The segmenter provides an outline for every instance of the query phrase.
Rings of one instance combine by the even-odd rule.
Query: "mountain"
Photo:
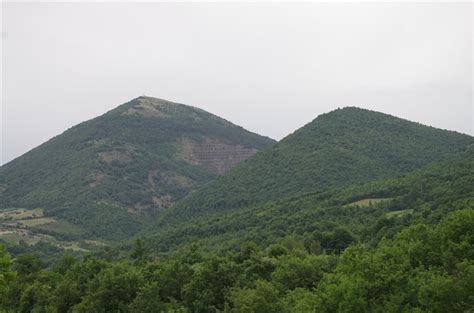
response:
[[[223,119],[197,108],[150,97],[139,97],[112,110],[101,116],[77,125],[0,168],[0,218],[9,223],[9,227],[25,228],[44,234],[50,234],[62,239],[89,238],[102,238],[111,239],[126,238],[140,229],[142,225],[193,190],[227,171],[257,152],[274,144],[273,140],[250,132]]]
[[[49,259],[42,269],[42,259],[28,251],[51,255],[51,247],[39,244],[10,246],[8,252],[0,242],[0,311],[11,312],[236,312],[470,312],[474,306],[473,288],[474,283],[474,145],[472,137],[435,129],[370,111],[348,108],[324,115],[274,146],[262,151],[223,174],[166,209],[166,214],[157,214],[160,224],[139,234],[144,238],[106,247],[76,258],[69,253],[56,261]],[[176,160],[219,173],[228,167],[209,166],[220,162],[198,157],[194,149],[182,148],[182,136],[174,141],[174,154],[168,154],[168,162]],[[37,223],[40,210],[17,210],[0,210],[0,218]],[[147,144],[129,151],[130,157],[114,160],[110,163],[128,169],[126,162],[138,162],[137,155],[153,145]],[[119,109],[118,116],[136,115],[141,119],[144,112],[135,105]],[[136,140],[126,141],[135,148],[139,146],[136,129],[129,129]],[[91,155],[108,165],[103,158],[105,150],[98,150]],[[123,119],[117,130],[127,129],[130,120]],[[160,113],[152,114],[162,119],[165,109],[159,106]],[[192,138],[206,147],[209,140]],[[193,155],[183,161],[183,150]],[[273,184],[264,185],[267,175]],[[221,198],[216,188],[225,192]]]
[[[471,136],[426,126],[381,113],[353,107],[347,107],[322,115],[268,149],[259,153],[190,195],[171,210],[163,219],[163,223],[168,223],[172,219],[182,220],[202,214],[217,212],[258,205],[300,195],[369,182],[380,179],[396,177],[440,160],[463,148],[474,140]]]

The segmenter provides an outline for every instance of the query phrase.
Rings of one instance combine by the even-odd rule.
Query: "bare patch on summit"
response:
[[[121,115],[132,115],[146,117],[165,117],[168,115],[162,111],[163,103],[154,99],[141,97],[137,100],[138,104],[130,108],[122,113]]]
[[[189,164],[202,166],[218,174],[222,174],[229,170],[241,162],[254,155],[258,150],[253,148],[249,149],[239,145],[230,145],[215,139],[206,138],[201,142],[195,141],[188,138],[183,138],[177,142],[177,158]]]

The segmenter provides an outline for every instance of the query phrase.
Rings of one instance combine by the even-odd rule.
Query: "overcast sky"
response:
[[[421,3],[309,4],[206,4],[132,3],[4,4],[2,15],[2,75],[2,163],[7,162],[80,122],[95,117],[139,95],[153,96],[200,107],[260,134],[280,139],[313,119],[319,114],[344,106],[357,106],[384,112],[437,127],[474,134],[472,91],[472,4]]]

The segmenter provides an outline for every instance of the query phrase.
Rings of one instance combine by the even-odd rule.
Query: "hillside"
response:
[[[159,214],[193,190],[232,168],[258,151],[272,145],[275,141],[250,132],[223,119],[197,108],[149,97],[139,97],[101,116],[73,127],[61,134],[0,168],[0,208],[5,227],[17,226],[26,238],[31,229],[38,240],[48,235],[61,239],[101,238],[114,239],[126,238],[140,230],[144,223]]]
[[[272,191],[261,189],[261,200],[240,207],[208,209],[183,215],[168,215],[157,228],[149,229],[139,238],[118,247],[108,247],[96,253],[73,257],[69,254],[51,263],[43,264],[40,258],[22,247],[7,250],[0,242],[1,277],[0,282],[0,310],[15,312],[216,312],[272,312],[277,313],[330,312],[469,312],[474,306],[473,288],[474,284],[474,146],[470,137],[429,128],[401,121],[405,127],[414,127],[407,140],[397,140],[401,131],[390,133],[378,131],[378,136],[369,136],[371,127],[358,134],[364,138],[391,138],[398,145],[369,156],[359,149],[361,159],[385,160],[391,153],[400,152],[402,148],[412,148],[396,160],[401,172],[389,167],[385,173],[378,167],[355,183],[351,181],[308,190],[303,181],[295,181],[294,190],[285,195],[269,196]],[[265,150],[220,176],[234,175],[266,154]],[[415,138],[425,138],[427,148],[441,160],[430,162],[428,155],[414,145],[423,143]],[[22,210],[15,213],[25,218],[43,214],[42,210]],[[394,171],[393,177],[362,181],[371,177],[389,175],[390,170]],[[187,208],[179,203],[169,208],[170,212]],[[199,194],[215,184],[211,182],[194,193]],[[304,147],[292,146],[303,157]],[[446,150],[442,145],[449,145],[454,151]],[[441,137],[441,147],[434,145]],[[356,138],[339,133],[339,137]],[[13,211],[1,211],[5,216]],[[381,115],[396,122],[400,120]],[[354,168],[350,173],[360,173]],[[186,201],[196,196],[191,194]]]
[[[199,214],[204,214],[257,205],[303,194],[369,182],[374,180],[395,177],[422,167],[432,162],[437,161],[461,149],[474,141],[472,137],[454,132],[437,129],[377,112],[352,107],[348,107],[323,114],[305,126],[283,139],[277,144],[253,157],[189,196],[177,205],[163,220],[165,224],[171,219],[186,219]]]
[[[75,312],[236,312],[273,313],[330,312],[469,312],[474,306],[472,292],[474,284],[474,189],[474,145],[461,152],[403,177],[298,197],[226,214],[221,213],[169,228],[167,235],[153,238],[145,244],[139,240],[125,250],[121,260],[113,259],[109,251],[76,259],[67,255],[48,268],[42,268],[41,260],[32,254],[23,254],[12,259],[0,243],[3,278],[0,282],[0,308],[5,311],[36,312],[48,311]],[[160,244],[169,244],[172,251],[164,258],[158,258],[149,248],[166,248]]]
[[[438,224],[449,212],[467,208],[474,209],[474,145],[470,145],[458,153],[450,156],[446,159],[394,179],[379,180],[365,184],[333,189],[321,192],[313,192],[276,201],[270,201],[262,205],[255,205],[230,212],[220,212],[195,218],[191,221],[181,221],[160,229],[149,230],[146,241],[148,246],[154,252],[165,253],[197,244],[203,250],[214,253],[232,250],[249,241],[254,242],[263,247],[294,240],[303,243],[306,250],[316,249],[327,252],[342,251],[348,245],[355,242],[375,245],[383,238],[391,238],[402,229],[416,223]]]

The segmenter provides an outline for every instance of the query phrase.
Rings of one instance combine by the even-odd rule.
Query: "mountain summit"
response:
[[[155,216],[191,191],[232,168],[258,151],[272,145],[275,141],[250,132],[225,120],[198,108],[149,97],[139,97],[112,110],[101,116],[73,127],[61,134],[0,168],[0,209],[32,209],[41,208],[51,223],[39,224],[32,228],[36,231],[71,237],[72,229],[76,229],[79,237],[124,238],[139,230],[144,222],[151,216]],[[61,229],[68,229],[64,235]]]

